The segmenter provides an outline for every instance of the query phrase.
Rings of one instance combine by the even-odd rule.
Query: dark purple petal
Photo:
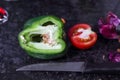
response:
[[[113,21],[113,25],[117,27],[119,24],[120,26],[120,19],[116,18],[118,19],[116,19]]]
[[[117,16],[111,12],[109,12],[106,18],[107,23],[110,24],[110,19],[113,18],[117,18]]]
[[[109,55],[109,60],[113,62],[120,62],[120,53],[116,52],[110,52]]]
[[[107,16],[107,23],[112,25],[117,26],[120,24],[120,19],[116,16],[118,15],[116,15],[111,12],[109,12]]]
[[[104,22],[102,18],[100,18],[98,22],[98,24],[99,26],[104,25]]]
[[[112,25],[117,26],[120,24],[120,19],[118,18],[110,18],[110,22],[108,22]]]
[[[113,25],[102,25],[100,29],[99,30],[102,35],[106,38],[111,39],[117,39],[118,37],[117,32],[116,34],[116,30]]]
[[[114,54],[114,52],[110,52],[109,55],[109,60],[113,60]]]

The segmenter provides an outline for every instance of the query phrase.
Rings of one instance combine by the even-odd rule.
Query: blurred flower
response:
[[[98,22],[100,34],[101,33],[103,36],[104,37],[108,39],[118,39],[119,35],[118,37],[118,33],[117,33],[120,27],[119,24],[120,26],[120,20],[116,15],[111,12],[109,12],[106,18],[105,17],[105,21],[103,18],[100,18]]]
[[[113,62],[120,62],[120,53],[118,52],[109,52],[109,60]]]

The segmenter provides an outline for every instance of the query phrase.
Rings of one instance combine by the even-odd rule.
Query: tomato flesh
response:
[[[96,42],[97,38],[97,34],[96,33],[92,31],[90,26],[86,24],[78,24],[74,26],[70,29],[69,34],[69,36],[71,41],[74,46],[80,49],[87,49],[93,46]]]

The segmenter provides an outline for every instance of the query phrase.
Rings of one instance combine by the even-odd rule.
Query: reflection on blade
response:
[[[85,62],[65,62],[61,63],[43,63],[33,64],[25,66],[22,67],[16,70],[17,71],[65,71],[78,72],[83,72],[85,67]]]

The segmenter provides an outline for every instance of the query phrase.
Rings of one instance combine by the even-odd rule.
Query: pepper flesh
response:
[[[24,30],[19,33],[19,42],[21,47],[30,55],[36,58],[47,59],[51,59],[56,58],[61,56],[65,53],[66,49],[66,44],[64,40],[63,39],[63,22],[58,18],[54,16],[43,16],[35,18],[34,18],[28,21],[24,26]]]

